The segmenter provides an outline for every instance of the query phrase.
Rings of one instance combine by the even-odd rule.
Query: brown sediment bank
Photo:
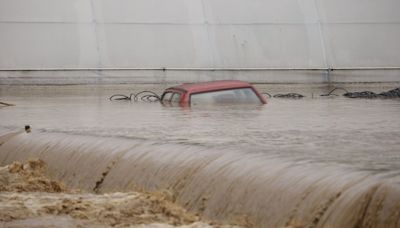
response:
[[[216,225],[209,222],[201,222],[198,216],[188,212],[171,201],[171,196],[167,191],[151,193],[127,192],[123,193],[119,192],[104,194],[83,193],[79,191],[66,188],[62,183],[48,178],[45,174],[47,164],[41,160],[37,159],[25,163],[15,162],[7,166],[0,168],[0,227],[7,227],[74,227],[78,226],[85,227],[125,227],[129,226],[140,227],[199,227],[238,227],[240,226]]]
[[[400,227],[400,189],[398,176],[388,177],[380,177],[367,172],[350,170],[340,167],[311,163],[294,163],[266,157],[259,154],[245,154],[238,151],[225,151],[187,145],[172,145],[139,140],[111,138],[53,133],[34,132],[29,134],[19,134],[10,138],[0,146],[0,164],[6,165],[16,161],[37,157],[44,160],[49,166],[48,174],[53,178],[61,180],[70,188],[78,188],[88,192],[108,193],[100,196],[98,202],[106,201],[100,197],[119,197],[121,193],[139,189],[155,192],[167,189],[168,194],[160,197],[182,206],[187,210],[209,220],[213,220],[223,223],[253,225],[257,227],[283,227],[288,226],[311,227]],[[92,199],[84,194],[67,200]],[[123,193],[129,199],[138,199],[135,194]],[[33,202],[28,196],[18,196],[22,199]],[[47,193],[39,197],[49,197]],[[55,208],[63,208],[62,204]],[[107,206],[94,206],[100,208]]]

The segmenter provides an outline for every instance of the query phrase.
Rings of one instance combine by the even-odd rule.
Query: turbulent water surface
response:
[[[72,186],[88,190],[111,191],[124,191],[135,188],[142,188],[147,190],[170,189],[174,194],[178,203],[209,218],[230,221],[235,217],[244,217],[257,226],[287,226],[291,225],[318,226],[399,226],[400,193],[400,99],[350,99],[342,97],[320,97],[319,94],[326,93],[330,88],[320,87],[259,85],[260,90],[272,93],[285,92],[300,92],[308,97],[296,100],[271,98],[265,106],[199,106],[190,108],[168,107],[155,103],[111,101],[107,98],[114,93],[136,92],[146,89],[161,91],[161,86],[129,86],[94,87],[86,86],[54,87],[28,87],[18,86],[1,88],[0,99],[17,105],[0,109],[0,132],[4,134],[29,124],[33,130],[31,134],[19,134],[0,146],[0,162],[4,165],[16,160],[39,157],[45,160],[54,171],[54,175]],[[399,85],[352,85],[357,90],[369,89],[378,92],[394,88]]]

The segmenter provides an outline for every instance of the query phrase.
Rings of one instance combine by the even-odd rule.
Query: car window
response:
[[[191,105],[204,104],[226,103],[228,104],[234,103],[243,104],[262,104],[259,98],[251,88],[241,88],[239,89],[233,89],[216,91],[208,92],[193,94],[191,96]]]
[[[162,97],[162,101],[165,102],[167,101],[168,103],[171,99],[171,97],[173,93],[171,92],[166,92]]]
[[[179,103],[181,98],[181,94],[179,93],[174,93],[172,96],[171,102],[178,103]]]

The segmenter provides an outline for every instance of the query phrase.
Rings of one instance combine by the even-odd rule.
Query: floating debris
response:
[[[400,98],[400,87],[392,90],[388,90],[390,91],[380,93],[379,96],[389,98]]]
[[[333,94],[334,91],[339,90],[343,90],[347,93],[349,93],[349,91],[344,88],[340,87],[337,87],[335,88],[329,92],[330,93],[319,95],[322,96],[340,96],[336,94]]]
[[[116,100],[139,101],[139,99],[145,102],[156,102],[161,100],[160,96],[154,92],[152,91],[141,91],[141,92],[134,94],[136,93],[132,93],[128,96],[123,94],[115,94],[110,97],[109,100]]]
[[[31,132],[31,128],[30,125],[25,125],[25,127],[24,128],[26,133],[30,133]]]
[[[289,93],[285,94],[277,94],[272,97],[277,98],[288,98],[297,99],[304,98],[305,96],[301,94],[295,93]]]
[[[0,102],[0,105],[11,106],[15,106],[15,104],[8,103],[4,102]]]
[[[370,99],[377,98],[400,98],[400,88],[395,88],[397,89],[390,90],[386,92],[383,92],[378,94],[371,91],[355,92],[348,92],[342,95],[349,98],[366,98]]]

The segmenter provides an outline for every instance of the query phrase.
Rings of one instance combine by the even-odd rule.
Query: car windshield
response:
[[[196,93],[191,95],[191,105],[208,104],[260,104],[262,103],[259,98],[255,93],[252,88],[239,88],[237,89],[231,89],[215,91],[208,92]]]

